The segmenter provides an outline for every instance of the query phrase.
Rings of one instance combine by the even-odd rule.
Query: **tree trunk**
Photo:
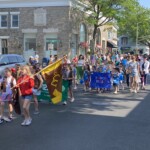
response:
[[[93,36],[92,43],[92,54],[94,54],[96,45],[96,40],[97,28],[98,28],[95,24],[94,26]]]

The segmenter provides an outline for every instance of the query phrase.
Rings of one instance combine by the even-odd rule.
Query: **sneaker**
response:
[[[31,118],[27,120],[26,119],[25,125],[28,126],[32,123],[32,119]]]
[[[5,121],[3,119],[0,119],[0,124],[1,124]]]
[[[67,105],[67,102],[65,101],[64,100],[63,105]]]
[[[131,88],[130,90],[131,94],[133,91]]]
[[[137,93],[137,90],[134,90],[134,93]]]
[[[75,99],[73,98],[71,98],[70,102],[74,102]]]
[[[75,90],[78,88],[75,86],[74,89]]]
[[[32,114],[37,115],[41,112],[37,111],[33,111],[35,112]]]
[[[117,92],[114,92],[114,94],[117,94]]]
[[[20,124],[23,126],[27,125],[26,124],[26,120],[25,120]]]
[[[6,117],[2,118],[5,120],[3,121],[10,122],[12,121],[12,119]]]
[[[85,93],[87,90],[85,86],[84,89]]]

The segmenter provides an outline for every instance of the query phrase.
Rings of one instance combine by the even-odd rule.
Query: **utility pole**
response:
[[[139,23],[137,23],[136,38],[136,54],[138,54],[138,42],[139,30]]]

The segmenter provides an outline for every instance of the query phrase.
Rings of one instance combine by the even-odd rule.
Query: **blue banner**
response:
[[[111,74],[109,73],[103,73],[95,72],[91,74],[91,83],[90,84],[91,88],[105,88],[110,89],[111,87]]]

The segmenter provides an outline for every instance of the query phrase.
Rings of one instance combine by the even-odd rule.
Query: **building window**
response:
[[[36,48],[36,38],[25,38],[25,51],[32,50],[34,50],[35,52]]]
[[[128,43],[128,38],[126,37],[122,37],[121,40],[121,44],[122,46],[126,46]]]
[[[8,26],[8,15],[0,15],[0,28],[7,28]]]
[[[59,40],[55,39],[46,38],[46,50],[52,50],[57,51],[58,47],[58,41]]]
[[[13,12],[9,13],[11,14],[11,28],[19,28],[19,13],[17,12]]]
[[[112,32],[110,31],[108,31],[108,39],[111,40],[113,35],[112,36]]]
[[[87,34],[86,30],[86,26],[83,24],[81,24],[80,29],[80,42],[86,42],[86,32]]]

